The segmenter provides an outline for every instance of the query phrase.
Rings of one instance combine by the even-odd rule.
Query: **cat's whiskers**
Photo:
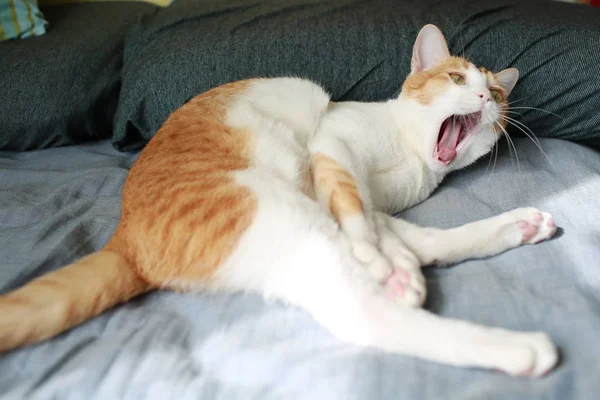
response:
[[[515,103],[523,101],[528,99],[529,96],[527,96],[517,99],[515,99],[509,102],[506,102],[506,105],[511,105]]]
[[[490,133],[493,137],[494,141],[493,149],[494,147],[494,163],[492,167],[492,170],[489,176],[491,178],[494,172],[498,154],[498,141],[496,140],[494,131],[490,131]],[[490,156],[484,175],[487,174],[492,158],[492,151],[489,152]],[[490,125],[492,125],[494,121],[489,117],[489,116],[485,118],[485,122]]]
[[[474,52],[482,43],[481,41],[474,46],[473,47],[465,58],[469,60],[473,59],[471,57]]]
[[[493,157],[494,159],[494,153],[495,152],[491,151],[488,153],[489,155],[488,163],[484,172],[484,174],[485,176],[488,172],[492,159]],[[495,153],[496,157],[494,160],[494,164],[492,168],[492,170],[489,177],[493,174],[495,167],[497,156],[497,141],[492,147],[496,149]],[[493,131],[492,134],[493,136]]]
[[[497,139],[494,143],[495,153],[494,164],[492,169],[492,173],[491,173],[492,175],[495,169],[495,166],[497,162],[498,154],[498,149],[499,145]]]
[[[545,151],[541,148],[541,143],[530,128],[529,128],[524,124],[510,117],[506,116],[501,116],[501,118],[514,127],[518,129],[526,135],[536,146],[545,157],[552,166],[553,168],[557,168],[555,165]]]
[[[564,117],[560,115],[550,111],[544,109],[533,107],[526,107],[522,106],[516,107],[511,106],[510,108],[513,110],[517,109],[534,110],[544,112],[551,115],[555,116],[561,119],[564,119]]]
[[[452,118],[452,133],[456,132],[455,131],[455,123],[456,119],[454,118]]]
[[[501,115],[499,116],[503,119],[508,123],[511,124],[522,131],[524,133],[539,147],[542,145],[537,137],[529,127],[528,127],[523,123],[507,115]],[[526,130],[527,132],[524,131]]]
[[[554,164],[547,154],[543,150],[541,146],[539,139],[529,127],[523,123],[513,118],[508,115],[503,115],[505,116],[501,116],[505,121],[521,131],[529,138],[530,138],[550,163],[554,168],[556,168]],[[564,119],[561,115],[554,113],[550,111],[534,107],[527,107],[523,106],[517,107],[513,107],[511,106],[509,111],[507,104],[506,106],[501,106],[505,113],[510,114],[514,114],[518,115],[522,118],[524,118],[524,115],[514,110],[516,109],[533,110],[544,112],[555,116],[559,118]]]
[[[524,118],[523,114],[520,113],[516,111],[512,111],[507,110],[503,111],[508,114],[515,114],[521,117],[522,118]]]
[[[458,31],[459,39],[461,43],[461,48],[460,52],[462,53],[461,56],[461,57],[465,58],[465,52],[466,48],[462,29],[464,21],[461,21]]]
[[[514,148],[515,155],[517,162],[518,171],[520,172],[520,161],[517,152],[516,147],[514,143],[503,126],[497,121],[493,122],[498,125],[506,138],[509,144],[509,155],[510,153],[510,147],[512,146],[513,150]],[[511,157],[511,162],[514,167],[514,163]]]

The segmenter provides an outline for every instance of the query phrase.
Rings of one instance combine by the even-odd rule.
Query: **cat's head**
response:
[[[444,36],[435,25],[426,25],[419,33],[414,45],[410,73],[403,85],[400,100],[402,119],[409,119],[408,123],[410,138],[422,157],[431,169],[443,172],[464,167],[490,151],[505,129],[508,106],[508,96],[518,80],[519,74],[518,69],[510,68],[496,74],[474,65],[464,58],[450,56]]]

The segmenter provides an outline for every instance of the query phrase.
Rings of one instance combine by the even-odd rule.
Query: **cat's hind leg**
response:
[[[348,304],[343,312],[346,321],[338,327],[338,320],[329,328],[341,338],[351,342],[381,349],[387,352],[409,355],[444,364],[463,367],[475,367],[502,371],[510,375],[536,377],[543,376],[555,366],[558,360],[558,352],[547,335],[540,332],[520,332],[483,326],[459,320],[443,318],[422,309],[405,307],[400,309],[379,297],[373,296],[357,300],[363,303]],[[322,321],[327,327],[328,321]]]
[[[215,289],[258,292],[266,297],[280,300],[307,310],[313,318],[338,339],[354,345],[376,348],[387,352],[416,357],[448,365],[497,369],[512,375],[540,376],[552,368],[557,360],[556,350],[546,335],[539,333],[521,333],[480,326],[461,321],[441,318],[421,309],[398,305],[387,296],[386,289],[352,254],[352,243],[335,222],[317,203],[283,180],[260,168],[253,168],[237,173],[237,182],[251,190],[257,201],[258,207],[252,223],[239,242],[231,257],[217,271],[212,281]]]
[[[493,217],[477,221],[451,229],[444,230],[433,228],[420,227],[403,220],[380,213],[380,218],[384,220],[387,226],[399,236],[409,249],[413,251],[423,265],[456,263],[467,259],[478,258],[494,255],[518,246],[526,244],[533,244],[550,238],[556,233],[557,227],[551,215],[533,208],[518,208]]]

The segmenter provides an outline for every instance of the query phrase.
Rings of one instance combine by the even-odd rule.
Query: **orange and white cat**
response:
[[[420,308],[427,292],[420,266],[454,263],[468,258],[489,256],[526,243],[535,243],[552,236],[557,228],[549,214],[527,207],[449,230],[418,227],[387,215],[425,200],[449,172],[468,165],[492,149],[505,127],[502,117],[508,111],[507,97],[519,78],[514,67],[495,74],[450,54],[443,35],[435,26],[427,25],[421,30],[414,45],[411,71],[398,98],[378,103],[334,103],[319,85],[296,78],[259,79],[230,83],[197,96],[172,114],[144,149],[126,179],[122,195],[122,216],[116,232],[105,248],[65,268],[49,273],[0,298],[0,351],[47,339],[139,294],[153,289],[251,291],[304,308],[336,337],[346,342],[452,365],[497,369],[512,375],[541,376],[557,363],[557,351],[546,334],[507,331],[439,317]]]

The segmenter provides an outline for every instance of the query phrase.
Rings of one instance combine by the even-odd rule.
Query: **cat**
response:
[[[370,347],[449,365],[499,370],[511,375],[538,377],[550,372],[557,362],[557,350],[546,333],[510,331],[442,318],[421,308],[427,293],[421,266],[455,263],[470,258],[489,256],[518,246],[548,239],[557,231],[553,217],[534,208],[522,208],[449,230],[419,227],[389,215],[426,199],[449,172],[465,167],[492,150],[506,126],[507,98],[520,76],[515,67],[493,73],[449,52],[443,33],[433,24],[422,27],[414,44],[410,71],[397,98],[378,103],[334,102],[320,86],[300,78],[259,78],[225,84],[195,97],[173,113],[144,148],[125,179],[120,223],[106,247],[64,268],[49,273],[0,297],[0,351],[5,351],[50,338],[93,317],[111,307],[149,290],[255,292],[305,309],[336,338],[353,345]]]

